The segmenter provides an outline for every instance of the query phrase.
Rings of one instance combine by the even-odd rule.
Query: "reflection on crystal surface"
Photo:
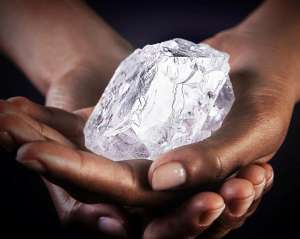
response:
[[[222,122],[232,106],[234,99],[233,89],[228,75],[229,69],[228,54],[216,50],[205,44],[196,44],[180,38],[152,45],[148,45],[141,49],[137,49],[120,64],[86,124],[84,131],[86,147],[96,154],[100,154],[114,160],[138,159],[143,158],[152,159],[163,153],[179,146],[200,141],[208,137],[221,126]]]

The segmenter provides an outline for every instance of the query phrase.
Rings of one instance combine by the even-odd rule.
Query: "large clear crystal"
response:
[[[234,99],[233,89],[228,75],[229,69],[229,56],[225,53],[212,48],[206,44],[198,44],[182,39],[176,39],[152,45],[148,45],[141,49],[137,49],[120,64],[86,124],[84,131],[86,147],[96,154],[100,154],[113,160],[144,159],[154,159],[159,155],[176,147],[200,141],[208,137],[221,126],[222,122],[232,106]]]

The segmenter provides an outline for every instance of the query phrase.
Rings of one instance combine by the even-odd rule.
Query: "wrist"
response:
[[[109,81],[116,68],[124,58],[128,56],[131,52],[131,48],[127,47],[114,46],[112,47],[107,47],[111,49],[105,52],[100,50],[100,55],[98,49],[94,49],[94,54],[76,54],[65,63],[58,65],[57,66],[55,71],[50,71],[48,67],[44,65],[36,68],[40,69],[39,73],[42,78],[49,84],[49,88],[53,84],[57,82],[61,83],[65,81],[79,80],[81,83],[83,78],[86,85],[106,85]]]
[[[262,6],[236,27],[233,29],[240,34],[250,35],[253,42],[260,44],[264,48],[274,52],[269,59],[270,62],[280,62],[274,65],[277,65],[277,69],[273,68],[273,72],[279,72],[280,77],[293,89],[289,92],[294,95],[295,103],[300,102],[300,82],[299,78],[300,72],[300,66],[298,63],[300,56],[300,45],[298,44],[300,41],[300,16],[298,10],[300,6],[300,2],[293,0],[282,1],[280,0],[267,0]]]
[[[248,77],[259,79],[263,85],[270,85],[274,90],[273,94],[277,93],[284,97],[288,98],[289,104],[292,105],[299,101],[300,85],[299,77],[300,73],[300,65],[298,65],[299,51],[298,53],[294,46],[283,41],[275,40],[271,37],[263,36],[250,29],[241,29],[240,26],[219,33],[215,36],[207,41],[207,43],[218,49],[228,53],[230,56],[231,75],[237,76],[237,79]]]
[[[84,58],[73,65],[60,71],[63,74],[48,75],[49,87],[46,94],[46,105],[64,109],[70,111],[72,111],[87,107],[93,106],[96,104],[104,90],[110,80],[115,69],[122,59],[130,53],[125,50],[123,54],[115,55],[115,57],[111,56],[107,56],[105,61],[101,61],[95,62],[95,60]]]
[[[124,40],[115,32],[82,1],[53,1],[49,0],[41,1],[32,0],[24,1],[13,1],[5,0],[0,2],[0,47],[23,71],[32,82],[45,94],[53,81],[61,80],[64,76],[69,74],[82,65],[94,64],[96,68],[101,68],[103,72],[110,72],[125,54],[126,55],[130,48],[129,44]]]
[[[76,85],[85,83],[86,88],[91,87],[91,90],[96,90],[106,85],[109,81],[116,68],[123,59],[130,54],[131,49],[118,46],[111,47],[107,47],[111,49],[108,53],[98,49],[94,49],[94,54],[82,54],[82,52],[74,52],[64,60],[55,60],[56,56],[53,57],[54,64],[47,64],[48,59],[45,61],[41,61],[34,64],[29,61],[20,67],[26,70],[27,76],[33,83],[38,82],[38,84],[43,83],[45,87],[41,90],[44,94],[55,84],[64,84],[64,81],[71,85],[71,82]],[[100,54],[96,52],[101,52]]]

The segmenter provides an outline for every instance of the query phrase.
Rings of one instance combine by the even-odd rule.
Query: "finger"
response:
[[[218,194],[210,192],[206,192],[198,194],[178,208],[170,213],[158,218],[153,221],[146,227],[143,238],[146,239],[171,239],[194,238],[201,233],[213,223],[219,216],[224,209],[225,205],[223,200]]]
[[[94,232],[96,234],[102,233],[106,235],[115,237],[120,238],[127,238],[129,229],[129,223],[124,212],[116,207],[111,205],[105,204],[85,204],[79,203],[78,207],[74,209],[65,222],[70,229],[77,230],[82,230]]]
[[[66,145],[70,146],[74,145],[71,142],[55,130],[33,119],[24,113],[20,111],[18,111],[7,102],[0,102],[0,132],[2,132],[0,136],[0,144],[7,148],[13,149],[20,145],[28,142],[44,140],[48,139],[53,140]]]
[[[242,225],[245,221],[246,215],[254,200],[255,195],[255,191],[253,185],[248,180],[236,178],[231,178],[223,184],[220,190],[220,194],[223,198],[225,202],[226,207],[219,219],[203,234],[204,238],[214,239],[218,239],[223,237],[229,232],[234,229]]]
[[[164,203],[174,198],[175,194],[171,193],[167,193],[153,192],[147,184],[143,185],[143,182],[147,182],[147,171],[149,166],[149,162],[145,160],[139,160],[140,164],[135,164],[137,168],[133,168],[129,164],[123,163],[118,163],[96,155],[86,152],[69,148],[59,144],[39,142],[25,145],[18,151],[17,160],[25,166],[39,173],[50,181],[68,190],[75,197],[80,200],[88,202],[96,202],[100,200],[106,200],[127,205],[155,205]]]
[[[9,152],[11,152],[15,150],[16,148],[16,143],[11,135],[7,132],[0,132],[0,150],[6,152],[4,151]]]
[[[34,119],[49,126],[50,127],[55,129],[74,142],[83,145],[83,129],[85,122],[85,120],[77,115],[60,109],[49,107],[45,107],[35,103],[23,97],[15,97],[8,99],[6,103],[8,108],[8,102],[11,110],[22,112],[28,115]],[[6,102],[2,102],[3,105]]]
[[[62,189],[48,182],[47,181],[47,186],[60,216],[62,222],[70,227],[78,229],[88,229],[97,232],[120,238],[125,238],[127,233],[125,229],[127,226],[124,213],[116,207],[105,204],[96,204],[90,205],[79,203],[73,199]],[[65,144],[64,140],[60,140],[63,138],[59,133],[29,117],[26,113],[30,113],[37,118],[50,122],[44,109],[45,108],[20,98],[11,99],[19,105],[12,104],[11,102],[1,102],[0,130],[8,130],[9,132],[1,132],[3,136],[3,140],[8,141],[14,141],[8,146],[15,146],[19,143],[26,143],[31,141],[51,139]]]
[[[235,223],[229,224],[228,222],[222,223],[222,220],[226,220],[221,216],[219,220],[216,221],[214,225],[210,226],[212,227],[210,228],[204,232],[203,237],[203,238],[208,239],[219,239],[223,238],[233,230],[238,228],[242,226],[245,222],[247,218],[253,214],[256,210],[260,203],[260,200],[255,200],[249,209],[247,213],[248,214],[243,217],[238,219],[236,219]]]
[[[240,170],[237,175],[237,178],[242,178],[247,180],[252,183],[253,186],[255,191],[255,195],[254,200],[256,200],[261,197],[265,188],[267,179],[266,170],[262,167],[258,165],[252,164],[254,165],[250,165]]]
[[[57,212],[61,223],[67,228],[77,232],[82,231],[89,231],[99,236],[99,233],[102,233],[120,238],[125,238],[128,232],[130,231],[128,215],[124,211],[124,210],[116,206],[111,205],[102,203],[100,204],[85,204],[77,201],[73,198],[65,191],[61,188],[55,185],[44,179],[45,182]]]
[[[257,85],[258,79],[254,78],[251,74],[241,73],[237,73],[232,77],[234,85],[236,100],[222,127],[209,138],[201,142],[185,146],[180,147],[162,155],[155,160],[149,171],[149,181],[154,190],[165,190],[177,188],[188,188],[219,181],[223,179],[231,174],[242,166],[247,165],[259,158],[270,159],[272,154],[276,151],[284,139],[287,129],[289,117],[289,110],[280,108],[275,110],[276,105],[273,99],[260,92],[261,90]],[[168,180],[165,179],[165,175],[168,175]]]
[[[233,178],[229,179],[226,184],[224,184],[221,190],[221,195],[223,196],[227,206],[223,213],[220,217],[211,228],[207,231],[205,236],[210,239],[217,239],[222,238],[232,230],[237,228],[241,226],[248,217],[254,213],[260,203],[263,192],[266,186],[266,183],[268,178],[268,174],[262,165],[249,165],[238,172],[236,176],[236,180]],[[251,186],[248,184],[251,183],[255,194],[251,199]],[[269,170],[273,168],[267,164],[263,164]],[[230,210],[230,207],[237,208],[238,210],[236,214],[236,210]],[[245,198],[248,200],[237,200],[234,198]]]
[[[264,193],[268,192],[271,188],[273,183],[274,177],[274,172],[272,166],[269,164],[264,163],[264,164],[259,165],[265,169],[266,179],[266,183],[264,191]]]
[[[227,214],[234,218],[238,218],[243,216],[247,211],[251,205],[254,200],[255,196],[255,191],[253,185],[248,180],[236,178],[233,178],[224,183],[220,191],[220,195],[223,197],[228,210],[227,209]]]

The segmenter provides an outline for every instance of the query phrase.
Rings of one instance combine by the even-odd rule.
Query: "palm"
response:
[[[255,197],[259,199],[264,188],[269,188],[272,182],[272,170],[269,165],[257,166],[250,166],[244,169],[233,178],[224,183],[220,190],[220,195],[210,192],[198,193],[182,204],[176,210],[166,207],[166,203],[175,200],[174,193],[158,192],[151,191],[146,174],[151,163],[145,160],[131,161],[125,161],[119,164],[83,150],[82,127],[90,111],[84,110],[73,114],[53,108],[46,108],[35,104],[23,98],[15,98],[5,102],[0,102],[0,110],[5,115],[1,118],[0,130],[8,131],[18,145],[26,144],[19,150],[18,158],[24,165],[39,172],[48,180],[56,184],[47,182],[50,192],[62,223],[97,230],[99,225],[99,218],[106,217],[116,218],[127,230],[129,225],[128,214],[133,213],[144,219],[144,238],[182,238],[187,236],[191,237],[200,233],[205,230],[208,238],[220,238],[229,231],[236,226],[255,210],[259,200],[255,202],[248,213],[243,213],[237,217],[232,217],[231,212],[226,210],[222,213],[224,206],[223,196],[225,200],[234,200],[231,195],[248,198],[246,201],[235,199],[235,207],[244,208],[252,203],[254,190],[253,186],[263,179],[265,183],[259,185],[254,191],[258,193]],[[40,160],[46,155],[52,155],[50,160],[43,158],[42,168],[35,165],[33,158]],[[220,215],[220,221],[211,229],[207,230],[208,226],[214,222]],[[114,230],[100,229],[112,235],[118,235],[114,226]],[[105,201],[118,202],[119,207],[110,204],[96,203]],[[139,209],[134,206],[151,207],[150,211]],[[158,205],[165,206],[163,216],[159,216],[162,211]],[[169,230],[169,224],[175,225],[176,230]],[[123,205],[132,205],[125,210]],[[54,184],[62,185],[63,189]],[[201,225],[198,224],[199,214]],[[152,210],[154,205],[157,210]],[[25,143],[39,141],[35,143]],[[224,222],[226,225],[224,232]],[[47,171],[43,171],[46,167]]]

